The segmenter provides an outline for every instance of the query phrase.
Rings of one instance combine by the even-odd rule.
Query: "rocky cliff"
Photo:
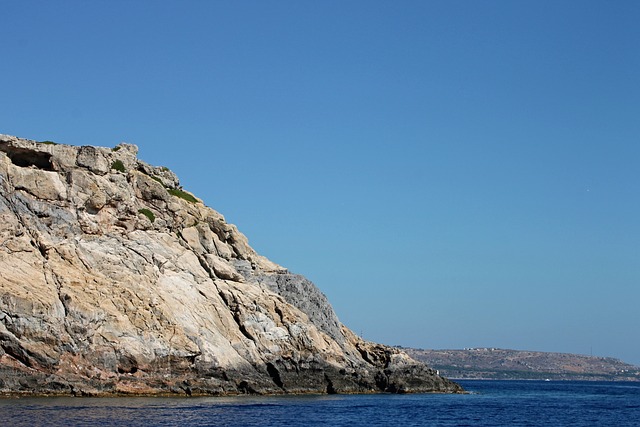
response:
[[[166,168],[151,166],[137,159],[137,147],[125,143],[112,148],[70,146],[0,135],[0,393],[74,394],[78,395],[179,393],[224,395],[245,393],[459,392],[460,388],[399,350],[362,340],[341,324],[323,294],[312,283],[257,254],[238,229],[181,187],[175,174]]]

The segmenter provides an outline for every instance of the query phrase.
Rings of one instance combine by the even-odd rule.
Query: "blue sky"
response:
[[[613,356],[640,365],[640,166],[640,2],[628,1],[115,1],[2,2],[0,133],[67,144],[113,146],[122,141],[138,144],[142,160],[174,169],[184,185],[245,232],[256,251],[314,281],[329,298],[342,321],[365,338],[390,344],[429,348],[497,347]]]

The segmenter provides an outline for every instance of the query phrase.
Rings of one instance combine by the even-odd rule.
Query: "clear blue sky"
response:
[[[389,344],[431,348],[497,347],[613,356],[640,365],[640,2],[636,1],[92,1],[76,1],[2,1],[0,133],[67,144],[113,146],[122,141],[138,144],[142,160],[172,168],[186,187],[241,228],[258,252],[314,281],[329,298],[342,321],[365,338]]]

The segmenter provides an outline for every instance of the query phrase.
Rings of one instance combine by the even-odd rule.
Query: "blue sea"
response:
[[[640,383],[604,382],[486,381],[474,380],[459,382],[471,393],[463,395],[416,394],[412,395],[336,395],[265,397],[246,396],[229,398],[210,397],[180,398],[14,398],[0,399],[0,426],[181,426],[369,426],[617,426],[640,426]]]

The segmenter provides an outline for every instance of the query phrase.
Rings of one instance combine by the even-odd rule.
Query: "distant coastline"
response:
[[[425,363],[447,378],[456,379],[534,380],[566,380],[589,381],[640,381],[640,367],[626,363],[616,358],[580,355],[567,353],[559,353],[515,350],[492,348],[471,348],[460,350],[434,350],[399,347],[408,353],[412,357]]]

